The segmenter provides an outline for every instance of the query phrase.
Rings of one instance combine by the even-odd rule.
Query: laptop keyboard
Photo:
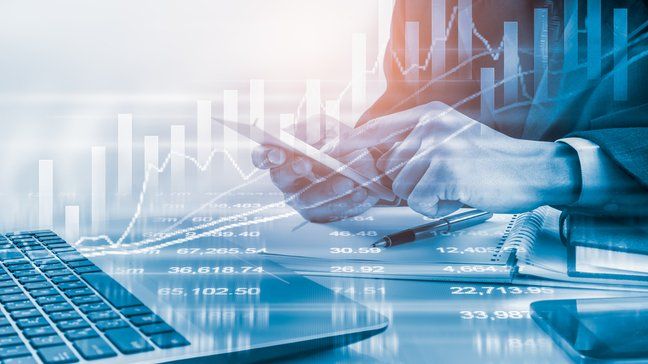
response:
[[[82,360],[94,360],[115,357],[120,353],[126,355],[189,345],[187,340],[148,308],[132,294],[53,232],[48,230],[0,234],[0,306],[0,357],[1,363],[73,363]]]

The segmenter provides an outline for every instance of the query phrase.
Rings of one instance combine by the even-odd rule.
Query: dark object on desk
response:
[[[568,275],[576,277],[589,277],[644,280],[648,280],[648,219],[615,219],[607,217],[596,217],[584,215],[562,213],[560,230],[561,238],[568,248]]]
[[[534,320],[554,341],[562,349],[577,363],[600,363],[617,362],[648,363],[648,297],[643,297],[623,298],[560,300],[537,301],[531,304],[531,315]]]
[[[484,222],[491,218],[494,214],[479,210],[471,210],[469,211],[450,216],[425,224],[388,235],[372,244],[371,247],[383,247],[387,248],[416,241],[417,240],[428,238],[432,235],[438,233],[442,233],[459,230],[479,224]]]

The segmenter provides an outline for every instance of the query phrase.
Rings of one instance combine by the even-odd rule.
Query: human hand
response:
[[[327,222],[334,221],[363,213],[377,202],[378,198],[372,195],[367,189],[358,186],[352,180],[323,168],[308,158],[294,155],[278,147],[261,145],[253,150],[252,159],[256,167],[263,169],[269,169],[273,183],[283,192],[287,203],[296,210],[306,219],[313,222]],[[354,150],[339,156],[338,159],[346,163],[353,162],[349,166],[368,175],[377,175],[374,158],[369,153],[363,154],[362,150]],[[319,119],[297,123],[295,134],[304,138],[306,124],[320,123]],[[328,129],[324,142],[337,138],[334,129]],[[328,117],[324,120],[328,126],[339,122]]]
[[[397,196],[406,200],[412,209],[426,216],[435,217],[446,215],[464,204],[487,211],[507,213],[526,211],[542,205],[565,205],[575,201],[578,193],[579,170],[578,157],[570,147],[562,144],[514,139],[483,125],[440,102],[434,102],[373,120],[363,127],[353,131],[334,147],[331,153],[343,155],[349,151],[376,145],[393,145],[377,162],[377,167],[393,180],[392,189]]]

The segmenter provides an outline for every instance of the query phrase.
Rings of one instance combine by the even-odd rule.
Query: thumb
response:
[[[403,140],[416,125],[419,119],[419,115],[415,115],[409,110],[377,118],[351,130],[338,138],[326,144],[322,150],[327,153],[333,156],[342,156],[358,150],[386,145],[390,146],[396,142]]]

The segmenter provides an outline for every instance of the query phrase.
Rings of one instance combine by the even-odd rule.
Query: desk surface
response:
[[[535,324],[529,316],[529,304],[535,300],[596,297],[638,296],[643,293],[606,290],[596,290],[527,286],[513,286],[490,284],[320,277],[311,278],[339,294],[345,295],[389,317],[390,325],[385,332],[364,341],[345,347],[290,360],[294,363],[329,362],[382,362],[417,363],[423,362],[538,363],[555,363],[568,362],[567,358]],[[274,191],[246,190],[242,188],[234,193],[229,191],[227,196],[217,193],[209,194],[210,206],[205,205],[205,196],[198,196],[199,203],[193,206],[184,199],[181,206],[182,212],[174,212],[175,205],[156,211],[146,206],[141,214],[157,213],[168,217],[136,221],[133,231],[146,234],[147,238],[155,240],[160,232],[173,232],[184,226],[196,226],[224,216],[239,216],[226,222],[237,227],[218,231],[216,237],[233,238],[239,245],[260,247],[267,243],[257,224],[247,224],[267,216],[261,213],[248,213],[262,206],[282,200],[282,196]],[[109,234],[116,237],[121,234],[128,221],[109,224],[114,230]],[[282,238],[304,245],[304,239],[291,239],[296,236],[289,227]],[[268,180],[259,180],[260,184],[272,188]],[[127,240],[137,240],[133,233],[128,233]],[[277,210],[272,209],[273,217],[282,216]],[[182,244],[173,247],[182,250]],[[186,210],[194,211],[187,215]],[[276,229],[279,225],[269,226]]]
[[[477,284],[342,278],[320,278],[314,280],[334,290],[345,294],[389,317],[391,326],[384,332],[368,340],[346,347],[290,361],[294,363],[311,362],[315,359],[322,362],[377,362],[419,363],[423,361],[450,363],[561,363],[570,361],[557,346],[539,329],[528,315],[530,303],[537,300],[550,299],[637,296],[642,294],[633,292],[518,286],[495,286],[491,284]]]

